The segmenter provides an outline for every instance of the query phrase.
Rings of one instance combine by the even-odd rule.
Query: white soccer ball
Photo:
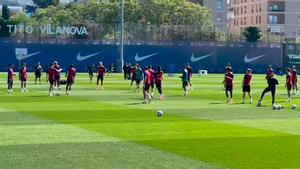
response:
[[[277,105],[277,110],[279,110],[283,109],[283,106],[281,105]]]
[[[159,117],[163,116],[163,111],[159,110],[157,113],[158,118]]]
[[[274,104],[272,108],[274,109],[272,110],[278,110],[278,108],[279,106]]]
[[[297,105],[295,104],[294,103],[291,107],[292,111],[293,110],[297,109]]]

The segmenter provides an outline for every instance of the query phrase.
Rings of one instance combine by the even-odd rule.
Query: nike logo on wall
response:
[[[254,62],[254,61],[259,59],[265,56],[266,55],[260,55],[256,57],[250,58],[249,58],[247,54],[244,58],[244,62],[247,63],[249,63]]]
[[[194,54],[191,56],[191,62],[197,62],[204,59],[209,57],[213,55],[213,54],[204,55],[199,57],[195,57]]]
[[[38,54],[42,52],[40,51],[41,52],[30,53],[32,54],[20,55],[16,55],[16,59],[21,61],[22,60],[29,58]]]
[[[135,56],[135,61],[138,62],[142,61],[149,58],[154,56],[158,54],[159,53],[155,53],[143,56],[140,57],[138,54],[138,52]]]
[[[95,56],[100,54],[101,52],[94,53],[89,55],[81,56],[80,51],[77,55],[77,60],[79,61],[83,61]]]

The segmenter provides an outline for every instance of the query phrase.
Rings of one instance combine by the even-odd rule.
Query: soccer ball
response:
[[[283,106],[281,105],[277,105],[277,109],[279,110],[283,109]]]
[[[163,111],[159,110],[157,113],[158,118],[159,117],[163,116]]]
[[[291,107],[292,110],[295,110],[297,107],[297,105],[293,104]]]
[[[274,104],[272,108],[274,109],[272,110],[278,110],[278,108],[279,106]]]

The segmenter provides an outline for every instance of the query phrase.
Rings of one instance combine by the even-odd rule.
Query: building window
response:
[[[269,24],[278,24],[278,16],[269,15]]]
[[[216,5],[218,10],[221,10],[222,8],[222,0],[217,0],[217,4]]]

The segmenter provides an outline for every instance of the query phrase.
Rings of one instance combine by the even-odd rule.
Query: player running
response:
[[[72,84],[73,86],[76,74],[76,70],[72,64],[69,66],[69,68],[66,74],[67,80],[66,91],[66,95],[70,95]]]
[[[59,66],[57,61],[54,61],[54,68],[56,69],[55,74],[55,78],[54,85],[57,91],[60,90],[60,84],[61,74],[62,68]]]
[[[292,80],[292,84],[293,94],[295,94],[295,89],[296,91],[296,95],[300,94],[298,92],[298,87],[297,82],[298,80],[297,75],[297,71],[295,66],[293,65],[291,70]]]
[[[26,89],[28,75],[27,74],[27,68],[25,63],[23,63],[19,73],[19,78],[21,82],[21,90],[22,94],[24,92],[28,92],[27,87]]]
[[[140,65],[137,64],[136,67],[136,71],[135,75],[136,73],[135,77],[136,87],[136,92],[139,92],[140,90],[140,84],[142,80],[143,82],[143,72],[141,68],[140,69]]]
[[[90,81],[91,84],[92,82],[95,69],[95,64],[91,64],[87,67]]]
[[[160,66],[156,69],[158,70],[155,72],[155,84],[158,91],[160,95],[160,100],[163,100],[164,98],[162,90],[163,73],[162,69]]]
[[[14,71],[14,65],[12,64],[9,65],[8,74],[7,82],[8,88],[8,94],[11,95],[13,94],[13,82],[15,74]]]
[[[102,62],[99,62],[99,66],[97,68],[97,89],[98,91],[100,87],[101,88],[102,91],[103,89],[103,84],[104,78],[106,71],[106,70]],[[99,79],[101,82],[100,86],[99,85]]]
[[[179,77],[182,79],[182,87],[184,91],[184,96],[188,95],[188,73],[187,66],[183,66],[182,76]]]
[[[37,84],[37,80],[39,80],[39,84],[41,84],[41,77],[42,73],[43,69],[42,71],[42,67],[39,61],[35,67],[35,84]]]
[[[150,72],[152,81],[151,82],[151,94],[150,95],[152,99],[154,98],[154,94],[155,82],[155,71],[153,70],[151,65],[149,66],[148,67],[148,71]]]
[[[55,81],[55,77],[57,70],[56,68],[55,70],[55,66],[54,64],[50,64],[50,66],[47,70],[46,81],[49,82],[49,94],[47,95],[52,96],[53,96],[54,86]]]
[[[143,89],[144,101],[143,103],[150,103],[152,99],[152,97],[149,93],[149,90],[153,81],[153,77],[151,72],[150,71],[150,65],[146,70],[145,68],[144,77],[144,85]]]
[[[192,82],[191,83],[192,74],[192,70],[193,72],[192,68],[188,62],[187,66],[188,76],[188,83],[189,89],[193,89]]]
[[[252,75],[252,71],[249,67],[249,69],[247,69],[246,74],[245,72],[244,78],[242,82],[242,87],[243,93],[242,104],[246,103],[245,102],[245,98],[247,92],[248,93],[250,101],[250,104],[252,104],[253,99],[252,101],[251,89]]]
[[[286,75],[287,73],[286,78],[286,82],[285,87],[287,88],[287,92],[288,98],[287,102],[291,102],[291,90],[293,85],[292,80],[292,75],[291,70],[290,68],[286,68]]]
[[[262,104],[262,101],[265,94],[269,92],[271,92],[272,98],[272,105],[274,105],[275,101],[276,85],[278,85],[279,84],[277,79],[274,77],[274,73],[267,75],[269,76],[268,79],[267,84],[268,82],[268,87],[264,89],[264,91],[262,92],[260,100],[259,100],[257,105],[259,108]]]
[[[274,72],[272,68],[272,64],[271,66],[270,64],[267,70],[266,76],[266,80],[270,79],[269,78],[274,76]]]
[[[132,88],[134,80],[135,82],[136,80],[136,68],[137,70],[136,66],[133,66],[131,69],[131,81],[130,88]]]
[[[225,92],[227,100],[227,103],[233,103],[233,89],[234,75],[232,71],[232,68],[230,67],[228,67],[226,71],[223,83],[224,83],[225,88]],[[230,95],[227,94],[229,93]]]

